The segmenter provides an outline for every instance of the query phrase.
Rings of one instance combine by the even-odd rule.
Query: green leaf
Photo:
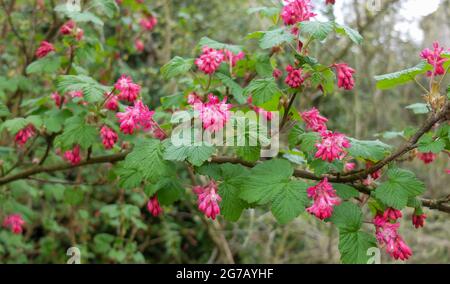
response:
[[[112,88],[107,86],[102,85],[92,78],[88,76],[82,75],[62,75],[57,78],[56,84],[57,88],[60,93],[65,93],[73,91],[83,91],[83,95],[85,100],[92,103],[98,102],[104,99],[104,93],[109,93]]]
[[[26,127],[27,125],[31,124],[38,128],[42,125],[42,119],[38,116],[30,116],[26,118],[24,118],[20,117],[4,121],[4,122],[1,126],[0,130],[5,129],[7,129],[10,133],[14,135],[22,129]]]
[[[120,179],[119,180],[119,186],[126,189],[133,189],[139,187],[144,178],[144,176],[142,172],[138,169],[134,168],[126,168],[122,166],[117,171],[117,173]]]
[[[79,189],[67,188],[64,192],[64,202],[71,205],[77,205],[81,204],[84,198],[84,192]]]
[[[248,178],[244,181],[240,197],[250,203],[255,203],[262,205],[269,203],[286,185],[289,181],[293,173],[293,169],[290,163],[287,160],[275,159],[259,164],[251,170],[251,173]]]
[[[243,146],[239,147],[236,147],[236,154],[242,159],[249,162],[256,162],[260,159],[261,151],[261,147],[259,146]]]
[[[32,73],[44,74],[42,73],[49,74],[56,73],[60,67],[61,65],[61,57],[57,56],[47,56],[43,58],[33,62],[27,66],[26,71],[27,74],[34,74]]]
[[[336,32],[340,34],[346,35],[355,43],[360,45],[363,41],[363,37],[361,35],[358,31],[351,28],[345,25],[337,24],[336,25]]]
[[[220,202],[221,214],[226,220],[234,222],[239,219],[244,209],[248,208],[248,203],[241,199],[239,196],[241,190],[240,188],[244,179],[247,177],[249,171],[245,167],[238,165],[228,164],[224,164],[220,166],[222,183],[219,184],[219,194],[222,198],[222,201]]]
[[[281,95],[280,91],[278,88],[274,78],[269,78],[254,80],[244,89],[244,94],[247,96],[252,95],[253,103],[258,106],[260,106],[269,101],[273,99],[277,99],[278,100]]]
[[[214,146],[201,145],[197,146],[195,145],[187,146],[181,145],[183,146],[175,146],[171,143],[166,149],[164,153],[164,159],[172,161],[183,161],[187,160],[190,163],[195,166],[200,166],[211,157],[215,150]]]
[[[425,189],[424,183],[417,179],[417,177],[411,171],[395,168],[388,170],[387,174],[388,176],[388,180],[380,185],[373,193],[375,198],[376,198],[389,207],[392,207],[396,209],[400,210],[406,207],[408,202],[409,198],[415,197],[424,193]]]
[[[413,104],[406,106],[406,109],[412,110],[414,113],[415,114],[426,114],[430,112],[430,109],[428,105],[424,103],[417,103]]]
[[[306,132],[308,133],[304,133],[299,136],[300,142],[300,150],[305,153],[308,153],[313,152],[316,148],[315,146],[319,140],[319,134],[315,132]]]
[[[91,6],[90,4],[90,8],[95,7],[97,8],[101,11],[109,18],[113,18],[115,14],[119,12],[120,10],[119,6],[116,2],[115,0],[93,0]]]
[[[371,248],[377,248],[377,243],[375,237],[367,233],[361,231],[355,232],[340,231],[339,238],[339,250],[341,255],[341,259],[342,263],[347,264],[367,264],[370,258],[367,251]]]
[[[309,201],[307,194],[307,190],[308,186],[305,182],[299,181],[290,181],[285,185],[283,189],[278,192],[274,197],[272,204],[272,212],[277,221],[282,224],[286,224],[290,222],[302,213]]]
[[[138,141],[130,154],[128,154],[125,160],[124,167],[130,169],[135,169],[139,171],[145,179],[150,179],[150,181],[154,182],[158,181],[161,177],[165,176],[169,171],[169,166],[167,162],[163,159],[163,146],[161,141],[153,139],[148,139],[144,140],[140,140]]]
[[[240,104],[244,104],[246,103],[246,99],[243,94],[244,92],[243,88],[232,79],[226,75],[221,73],[215,73],[216,77],[227,87],[230,89],[231,93],[236,101]]]
[[[300,31],[306,33],[310,35],[314,38],[321,41],[325,40],[328,35],[332,32],[335,26],[335,22],[331,22],[309,21],[305,21],[300,23]]]
[[[187,59],[177,56],[176,56],[161,68],[161,73],[165,79],[170,79],[177,76],[186,74],[192,67],[194,63],[194,59]]]
[[[8,108],[4,103],[0,101],[0,117],[6,117],[10,115],[10,112]]]
[[[350,156],[357,158],[361,158],[367,160],[375,161],[379,161],[383,159],[389,152],[391,148],[390,146],[378,140],[370,141],[363,141],[352,138],[348,138],[352,146],[348,149]]]
[[[98,131],[94,126],[88,125],[82,117],[74,117],[67,120],[65,126],[64,132],[59,136],[55,140],[55,144],[59,145],[62,149],[70,149],[76,144],[80,145],[82,148],[87,149],[97,141],[99,135]]]
[[[277,29],[265,32],[264,34],[260,40],[260,47],[263,49],[269,49],[276,46],[280,45],[284,43],[288,43],[292,42],[295,38],[290,31],[287,30],[283,28],[279,28]]]
[[[350,202],[343,202],[343,203],[335,207],[332,217],[329,220],[339,228],[341,233],[344,232],[357,232],[361,228],[363,215],[361,209],[356,205]]]
[[[221,49],[225,49],[230,51],[236,54],[242,51],[243,51],[242,47],[237,45],[227,44],[216,41],[207,37],[204,37],[200,40],[199,45],[202,47],[208,46],[208,47],[220,50]]]
[[[164,178],[160,180],[154,184],[149,184],[145,189],[146,194],[150,197],[157,193],[158,195],[158,201],[163,205],[168,206],[181,199],[185,191],[184,187],[182,185],[178,179],[170,177],[171,178]]]
[[[437,154],[444,150],[446,145],[445,146],[445,142],[441,139],[435,139],[433,134],[431,133],[427,133],[419,139],[418,144],[418,150],[423,153],[427,153],[431,152]]]
[[[351,186],[344,184],[337,183],[333,183],[333,187],[336,191],[337,195],[341,198],[345,200],[348,199],[359,197],[359,191],[358,191],[354,188]]]
[[[390,89],[395,87],[401,85],[408,83],[414,80],[417,75],[425,74],[428,71],[432,70],[433,67],[425,61],[423,61],[414,67],[393,73],[383,75],[375,76],[375,80],[377,81],[377,88],[384,90],[385,89]]]
[[[90,22],[101,27],[103,27],[104,24],[102,20],[91,12],[86,11],[84,12],[72,12],[68,13],[68,16],[76,22],[78,23],[81,22]]]

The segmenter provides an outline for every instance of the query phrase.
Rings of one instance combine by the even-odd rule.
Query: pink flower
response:
[[[157,25],[158,21],[156,17],[152,16],[148,16],[148,17],[141,19],[139,23],[142,28],[143,29],[149,31],[153,30],[153,28]]]
[[[133,83],[132,78],[125,75],[122,75],[117,81],[114,86],[115,88],[116,89],[120,91],[119,95],[118,95],[120,100],[126,100],[130,102],[134,102],[137,98],[140,92],[141,88],[138,84]]]
[[[218,193],[218,188],[216,182],[212,179],[209,184],[204,187],[198,186],[194,187],[193,191],[197,195],[198,199],[198,207],[200,211],[204,213],[206,217],[215,220],[216,216],[220,214],[220,210],[219,203],[222,199]]]
[[[337,132],[334,133],[330,131],[323,131],[320,133],[322,140],[320,144],[316,144],[317,151],[314,158],[319,158],[325,161],[332,162],[336,159],[342,159],[346,153],[345,148],[350,148],[351,146],[345,135]]]
[[[305,80],[306,79],[302,77],[302,69],[296,69],[290,65],[289,64],[286,68],[286,70],[288,73],[288,75],[285,80],[285,83],[292,88],[298,88],[302,85]]]
[[[283,74],[283,73],[280,69],[276,68],[275,70],[274,68],[272,75],[276,80],[280,78]]]
[[[384,218],[389,221],[398,221],[396,220],[402,218],[402,212],[399,210],[392,208],[387,208],[383,214],[383,218]]]
[[[221,50],[216,50],[212,48],[206,46],[203,48],[203,52],[201,56],[195,60],[195,63],[200,70],[206,74],[212,74],[216,72],[220,65],[223,61],[225,56],[224,55]]]
[[[105,108],[109,110],[114,111],[118,110],[119,105],[118,101],[118,97],[112,94],[108,99],[109,94],[107,93],[105,93],[105,96],[107,99],[105,103]]]
[[[373,184],[376,180],[380,178],[382,173],[381,169],[369,175],[368,176],[364,181],[363,179],[363,184],[367,186],[369,186]],[[366,163],[366,169],[372,168],[371,167],[375,165],[372,162],[368,161]]]
[[[70,35],[75,27],[75,22],[72,20],[68,20],[60,29],[60,33],[63,35]]]
[[[64,102],[65,100],[65,98],[61,96],[60,96],[58,92],[56,92],[51,94],[51,98],[55,103],[58,108],[60,108]]]
[[[23,231],[23,227],[25,224],[25,222],[20,214],[12,214],[8,216],[7,216],[4,221],[3,223],[3,227],[8,228],[10,229],[12,233],[17,234],[21,234]]]
[[[421,228],[419,227],[424,227],[425,223],[425,220],[427,216],[424,214],[417,215],[415,211],[412,217],[412,222],[416,229]]]
[[[309,19],[317,15],[311,12],[312,8],[311,0],[284,0],[284,6],[282,10],[281,16],[285,25],[293,25],[299,22],[307,21],[311,20]]]
[[[450,169],[447,169],[445,170],[446,174],[450,174]]]
[[[201,98],[194,92],[189,94],[187,100],[188,104],[193,105],[198,104],[202,104]]]
[[[328,179],[326,177],[325,179],[313,187],[308,188],[307,192],[309,198],[312,198],[314,202],[312,206],[306,209],[308,213],[314,215],[318,218],[322,220],[326,219],[331,217],[335,206],[341,204],[341,199],[337,196],[335,191],[330,183],[328,183]]]
[[[39,48],[37,49],[35,54],[37,58],[42,58],[46,56],[49,53],[56,50],[55,49],[54,46],[50,43],[46,41],[42,41],[40,44]]]
[[[354,88],[355,82],[353,76],[355,72],[355,70],[350,67],[346,64],[344,63],[340,63],[342,64],[334,64],[333,66],[336,68],[338,80],[338,86],[339,88],[343,88],[347,90],[351,90]]]
[[[67,94],[73,99],[76,98],[83,98],[83,91],[72,91]]]
[[[157,139],[161,140],[162,141],[166,139],[167,138],[167,134],[158,126],[153,129],[153,136]]]
[[[71,150],[65,152],[64,154],[64,158],[73,165],[78,165],[81,161],[80,151],[80,147],[79,145],[75,145],[75,147]]]
[[[144,42],[140,39],[136,39],[134,43],[135,43],[135,47],[138,52],[143,52],[145,48]]]
[[[320,113],[314,106],[311,110],[301,113],[301,118],[305,121],[307,128],[311,130],[316,132],[320,132],[326,130],[327,130],[327,128],[326,124],[328,120],[328,119],[320,115]]]
[[[326,0],[326,5],[334,5],[335,4],[335,0]]]
[[[153,120],[153,116],[154,112],[149,110],[148,107],[143,104],[142,101],[136,101],[133,107],[127,107],[124,113],[117,113],[116,115],[119,120],[120,126],[121,131],[125,134],[133,134],[136,129],[150,130],[154,126],[155,122]]]
[[[233,67],[235,67],[237,62],[241,60],[245,57],[245,53],[243,52],[239,52],[239,53],[235,55],[234,53],[230,51],[225,49],[224,52],[224,61],[231,65]]]
[[[418,153],[418,158],[424,162],[425,164],[429,164],[433,162],[434,162],[437,157],[437,155],[431,152],[429,153]]]
[[[76,31],[75,37],[77,41],[81,41],[83,39],[84,35],[84,30],[80,29],[82,28],[77,28]]]
[[[118,139],[118,135],[110,128],[106,126],[103,126],[100,131],[100,135],[102,140],[103,146],[104,144],[105,149],[112,149],[114,146]]]
[[[398,233],[398,231],[400,224],[398,223],[390,223],[382,216],[377,215],[373,222],[376,227],[376,237],[380,245],[385,246],[387,253],[391,255],[395,259],[405,260],[409,258],[412,254],[411,250],[406,244],[402,238]]]
[[[21,147],[26,144],[27,141],[36,134],[35,127],[31,124],[29,124],[29,125],[22,129],[16,134],[15,139],[15,143],[20,147]]]
[[[433,50],[431,50],[427,48],[422,51],[420,55],[423,59],[427,60],[428,63],[433,66],[434,70],[435,71],[430,71],[428,72],[428,76],[432,76],[443,75],[445,74],[445,70],[443,64],[449,59],[447,58],[441,57],[444,52],[444,48],[439,45],[439,42],[434,42],[433,45]]]
[[[227,98],[225,97],[222,102],[217,97],[212,94],[208,94],[208,102],[204,103],[198,103],[194,104],[194,110],[198,111],[201,120],[202,120],[204,129],[211,132],[216,132],[223,128],[230,119],[231,113],[230,115],[231,104],[226,104]]]
[[[352,171],[356,168],[356,164],[352,162],[350,163],[346,163],[344,167],[346,172],[347,170],[348,172]]]
[[[151,198],[150,198],[147,204],[147,209],[154,217],[158,217],[162,212],[163,211],[161,207],[160,206],[157,195],[155,195]]]

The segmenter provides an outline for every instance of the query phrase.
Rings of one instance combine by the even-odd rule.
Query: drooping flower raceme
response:
[[[125,134],[133,134],[136,129],[142,129],[146,131],[151,129],[154,125],[153,116],[154,112],[149,110],[148,107],[143,104],[142,101],[136,101],[133,107],[127,107],[124,113],[117,113],[116,115],[119,120],[120,126],[121,131]]]
[[[150,198],[147,204],[147,210],[155,217],[159,216],[162,212],[163,211],[159,203],[157,195],[155,194],[154,196]]]
[[[158,21],[156,17],[152,16],[148,16],[148,17],[141,19],[139,23],[142,29],[149,31],[153,30],[153,28],[157,25]]]
[[[204,213],[206,217],[215,220],[216,216],[220,214],[220,209],[219,204],[222,199],[218,192],[218,187],[215,181],[211,179],[210,183],[203,187],[201,186],[197,186],[193,188],[194,193],[198,196],[198,207],[200,211]]]
[[[80,151],[80,147],[79,145],[75,145],[73,149],[65,152],[64,154],[64,158],[73,165],[78,165],[81,161]]]
[[[327,131],[329,130],[320,132],[322,141],[316,145],[317,151],[315,157],[331,163],[336,159],[341,159],[345,156],[346,152],[345,148],[350,148],[351,145],[347,138],[342,134],[337,132]]]
[[[396,221],[401,218],[402,218],[402,212],[399,210],[392,208],[387,208],[383,214],[384,219],[388,220],[389,221]]]
[[[120,100],[125,100],[131,102],[133,102],[137,99],[140,92],[141,88],[138,84],[136,84],[132,81],[131,77],[124,75],[122,75],[117,81],[114,86],[120,93],[118,94]]]
[[[285,80],[285,83],[292,88],[298,88],[302,85],[305,80],[305,79],[302,75],[302,69],[295,69],[293,66],[289,65],[286,68],[287,73],[288,71],[288,75]]]
[[[134,41],[135,47],[138,52],[143,52],[145,48],[144,42],[140,39],[139,38]]]
[[[412,222],[415,228],[417,229],[423,227],[424,227],[425,223],[426,215],[424,214],[417,214],[415,211],[412,217]]]
[[[244,52],[240,52],[236,54],[235,55],[232,51],[224,49],[224,61],[229,64],[233,67],[235,67],[237,62],[245,57],[245,53]]]
[[[279,69],[275,68],[277,69],[274,69],[272,75],[275,79],[279,79],[283,74],[283,72]]]
[[[100,131],[100,135],[102,140],[103,146],[104,144],[105,149],[112,149],[117,141],[118,140],[118,136],[116,132],[110,128],[105,125],[105,126],[102,127]]]
[[[355,70],[350,67],[346,64],[344,63],[340,63],[342,64],[334,64],[333,67],[335,67],[337,73],[338,81],[338,86],[339,88],[343,88],[347,90],[351,90],[354,88],[355,82],[353,76],[355,72]]]
[[[428,76],[436,75],[443,75],[445,74],[444,63],[449,60],[447,59],[449,58],[445,58],[441,55],[444,53],[444,48],[440,46],[439,42],[434,42],[433,45],[433,51],[428,48],[427,48],[422,51],[420,55],[423,59],[427,60],[428,63],[433,66],[433,71],[428,71]]]
[[[400,224],[398,223],[392,223],[387,220],[382,216],[377,215],[373,222],[376,228],[376,237],[380,245],[385,246],[387,253],[391,255],[395,259],[406,260],[412,255],[412,251],[406,244],[403,239],[399,234],[398,231]]]
[[[216,132],[222,129],[229,120],[231,116],[230,111],[232,104],[226,104],[227,100],[226,96],[221,102],[218,97],[217,97],[212,94],[208,94],[208,101],[205,103],[195,103],[193,106],[194,110],[198,111],[201,120],[203,124],[203,128],[208,131],[212,132]]]
[[[27,141],[36,134],[36,132],[35,127],[31,124],[29,124],[29,125],[22,129],[16,134],[15,138],[15,142],[17,145],[21,147],[26,144]]]
[[[418,158],[424,162],[425,164],[429,164],[433,162],[434,162],[437,157],[437,155],[431,152],[427,153],[420,153],[418,154]]]
[[[307,128],[311,130],[316,132],[320,132],[326,130],[327,130],[327,128],[326,124],[328,120],[328,119],[320,115],[320,112],[314,107],[308,111],[301,113],[302,118],[306,124]]]
[[[307,193],[308,193],[308,197],[313,199],[313,205],[305,210],[309,213],[314,215],[319,219],[323,220],[331,217],[335,206],[340,204],[341,200],[336,194],[336,192],[326,177],[325,179],[315,186],[308,188]]]
[[[61,34],[64,35],[70,35],[73,31],[75,27],[75,22],[72,20],[70,20],[65,23],[65,24],[61,26],[60,31]]]
[[[12,214],[8,216],[7,216],[4,221],[3,223],[3,227],[8,228],[10,229],[12,233],[17,234],[21,234],[23,231],[23,227],[25,224],[25,222],[20,214]]]
[[[114,111],[118,110],[119,106],[118,97],[114,95],[111,95],[107,93],[104,94],[104,95],[106,99],[105,104],[105,108],[109,110]]]
[[[54,46],[50,43],[46,41],[42,41],[40,44],[40,45],[36,51],[35,55],[36,55],[37,58],[42,58],[44,57],[51,52],[56,50],[55,49]]]
[[[209,74],[214,74],[224,60],[225,57],[222,51],[211,48],[210,48],[206,46],[203,48],[203,52],[200,56],[200,57],[195,60],[195,63],[200,70],[206,74],[211,75]]]
[[[51,94],[51,98],[55,103],[55,105],[59,108],[61,107],[65,100],[66,99],[62,96],[58,94],[60,93],[56,92]]]
[[[297,23],[305,21],[309,21],[313,17],[317,15],[312,12],[313,7],[310,0],[284,0],[283,2],[284,6],[281,13],[281,16],[285,25],[293,25]]]

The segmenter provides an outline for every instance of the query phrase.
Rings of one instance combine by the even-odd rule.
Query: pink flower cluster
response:
[[[105,149],[112,149],[117,141],[118,140],[118,136],[116,132],[110,128],[105,125],[105,126],[102,127],[100,131],[100,135],[102,140],[103,146],[104,144]]]
[[[136,50],[139,52],[143,52],[145,48],[144,42],[140,39],[136,39],[134,43],[135,45]]]
[[[220,214],[220,210],[219,203],[222,199],[218,193],[218,187],[215,181],[211,179],[210,183],[203,187],[201,186],[196,186],[192,189],[198,198],[198,207],[200,211],[204,213],[206,217],[215,220],[216,216]]]
[[[105,104],[105,108],[112,111],[117,111],[119,107],[118,97],[114,95],[111,95],[107,93],[104,94],[104,95],[106,99]]]
[[[136,84],[132,81],[131,77],[124,75],[122,75],[117,81],[114,85],[115,89],[119,91],[119,95],[118,96],[120,100],[125,100],[130,102],[134,102],[137,99],[140,92],[141,88],[138,84]]]
[[[321,132],[320,133],[322,139],[321,143],[316,144],[317,151],[314,158],[319,158],[325,161],[332,162],[336,159],[341,159],[347,154],[345,149],[351,147],[350,143],[344,134],[339,133],[326,130]]]
[[[373,185],[375,181],[380,178],[382,173],[381,169],[373,173],[368,175],[368,176],[364,181],[363,179],[363,184],[367,186]],[[366,169],[367,169],[371,168],[374,164],[372,162],[368,161],[366,163]]]
[[[305,21],[309,21],[313,17],[317,15],[312,12],[313,7],[310,0],[284,0],[283,2],[284,6],[281,13],[281,16],[285,25],[293,25],[297,23]]]
[[[328,119],[320,115],[320,112],[314,107],[308,111],[301,113],[301,116],[305,123],[307,128],[315,132],[319,132],[327,130],[327,128],[326,124],[328,121]]]
[[[202,51],[204,52],[195,60],[195,63],[200,70],[206,74],[210,75],[215,73],[216,71],[224,60],[225,56],[221,50],[218,50],[205,46]]]
[[[285,80],[285,83],[292,88],[298,88],[302,85],[305,80],[305,79],[302,75],[302,70],[301,68],[297,69],[290,65],[289,64],[286,68],[286,70],[288,73],[288,75]]]
[[[427,153],[418,153],[418,158],[424,162],[426,164],[430,164],[434,162],[437,157],[437,155],[431,152]]]
[[[399,235],[398,230],[400,226],[400,223],[391,223],[396,222],[400,215],[401,218],[401,212],[396,212],[399,210],[391,209],[390,208],[390,212],[386,214],[378,215],[374,218],[373,222],[376,228],[376,237],[380,245],[385,246],[386,252],[390,255],[395,259],[405,260],[409,258],[412,254],[411,250],[404,241],[402,237]]]
[[[27,141],[36,134],[36,130],[34,126],[31,124],[29,124],[29,125],[22,129],[16,134],[15,139],[15,143],[20,147],[21,147],[26,144]]]
[[[50,52],[55,51],[55,50],[54,46],[50,43],[46,41],[42,41],[39,46],[35,53],[35,56],[38,58],[42,58],[48,55]]]
[[[155,26],[156,26],[158,22],[157,18],[151,15],[145,18],[141,19],[139,23],[142,29],[149,31],[153,30]]]
[[[312,206],[306,209],[308,213],[314,215],[318,218],[322,220],[326,219],[331,217],[335,206],[340,204],[341,200],[336,194],[336,192],[326,177],[325,179],[313,187],[308,188],[307,192],[309,198],[312,198],[314,202]]]
[[[156,217],[163,213],[161,212],[163,211],[159,203],[157,195],[155,194],[154,196],[150,198],[147,204],[147,208],[148,212],[152,214],[155,218]]]
[[[55,103],[55,105],[59,108],[63,105],[65,101],[65,97],[62,96],[57,92],[51,94],[51,98]]]
[[[354,88],[355,82],[353,76],[355,72],[355,70],[350,67],[346,64],[345,63],[341,63],[339,64],[334,64],[333,67],[335,67],[337,73],[338,81],[338,86],[339,88],[343,88],[347,90],[351,90]]]
[[[75,145],[73,149],[65,152],[64,154],[64,158],[73,165],[78,165],[81,161],[80,151],[80,147],[79,145]]]
[[[10,229],[12,233],[17,234],[21,234],[23,231],[23,227],[25,224],[25,222],[20,214],[12,214],[8,216],[7,216],[4,221],[3,223],[3,227],[8,228]]]
[[[236,54],[230,51],[225,49],[224,52],[224,61],[231,65],[229,66],[235,67],[238,61],[242,60],[245,56],[245,53],[243,52],[242,51]]]
[[[415,211],[412,217],[412,223],[416,229],[421,228],[419,227],[424,227],[425,223],[425,220],[427,216],[424,214],[419,214]]]
[[[130,106],[126,108],[125,112],[121,113],[117,113],[116,115],[119,120],[120,126],[121,131],[125,134],[133,134],[135,130],[140,129],[146,130],[150,130],[155,124],[153,120],[153,116],[154,112],[149,110],[149,108],[145,105],[144,105],[142,101],[136,101],[133,107]]]
[[[201,100],[197,95],[192,94],[188,97],[188,101],[199,114],[201,120],[203,124],[203,128],[208,131],[212,132],[216,132],[222,129],[229,120],[231,116],[230,111],[232,105],[227,103],[227,96],[220,102],[219,98],[210,93],[208,96],[208,101],[204,103]]]
[[[433,51],[428,48],[427,48],[422,51],[420,55],[423,59],[427,60],[428,63],[433,66],[434,70],[435,71],[430,71],[428,72],[428,76],[432,76],[443,75],[445,74],[444,63],[448,61],[448,58],[441,57],[444,52],[444,48],[440,46],[439,42],[434,42],[433,45]]]
[[[81,29],[76,27],[76,25],[74,21],[72,20],[68,20],[60,29],[60,33],[63,35],[74,35],[77,40],[79,41],[83,38],[84,34],[84,31]]]

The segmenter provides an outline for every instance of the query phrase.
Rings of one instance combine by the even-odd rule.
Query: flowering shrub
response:
[[[122,57],[146,51],[150,43],[144,35],[158,28],[157,14],[138,1],[100,0],[93,10],[71,11],[64,5],[42,7],[57,15],[46,37],[32,48],[22,45],[23,74],[15,70],[1,79],[8,82],[17,77],[33,80],[39,89],[25,89],[19,86],[13,90],[2,84],[0,107],[2,146],[9,149],[0,156],[1,216],[4,228],[14,234],[61,234],[67,231],[72,245],[88,241],[85,237],[87,229],[99,230],[93,240],[101,246],[92,249],[101,255],[111,248],[109,258],[115,261],[143,261],[134,239],[152,218],[164,218],[175,212],[182,201],[186,201],[191,214],[197,214],[208,224],[217,220],[237,221],[244,210],[257,207],[270,210],[279,224],[287,224],[306,211],[320,222],[333,223],[340,231],[339,249],[343,263],[365,263],[369,260],[368,249],[380,246],[394,259],[406,260],[414,254],[401,236],[400,223],[412,212],[411,222],[417,229],[425,225],[424,207],[450,213],[449,198],[425,199],[426,186],[413,172],[400,168],[398,160],[410,154],[427,164],[432,163],[439,153],[450,151],[450,106],[442,79],[450,68],[450,53],[437,43],[417,56],[418,66],[401,71],[376,77],[378,89],[385,90],[409,83],[416,83],[427,92],[420,103],[426,106],[429,115],[415,131],[404,131],[405,142],[396,148],[379,141],[362,141],[326,126],[334,118],[321,115],[319,106],[296,104],[308,91],[330,96],[339,91],[351,92],[359,80],[357,71],[344,62],[324,62],[309,55],[333,34],[347,38],[357,45],[364,41],[356,29],[331,21],[317,21],[312,0],[281,1],[279,6],[259,9],[261,16],[272,15],[273,28],[249,34],[247,42],[222,43],[204,36],[196,48],[196,58],[173,57],[159,72],[166,81],[175,81],[183,94],[168,93],[159,103],[144,93],[145,85],[132,69],[123,67]],[[262,120],[275,124],[278,130],[267,135],[285,141],[277,156],[261,159],[260,152],[269,146],[260,141],[254,145],[219,146],[207,143],[176,146],[172,140],[177,128],[170,115],[183,110],[197,114],[202,123],[195,129],[213,136],[226,128],[225,135],[244,140],[253,134],[250,128]],[[10,193],[34,183],[44,190],[48,202],[65,200],[69,206],[62,209],[65,217],[51,223],[42,223],[38,214],[30,213],[34,199],[21,199]],[[89,203],[97,188],[107,185],[100,191],[119,189],[118,201],[109,197],[101,207],[89,212],[82,208],[83,198]],[[106,24],[102,19],[108,17],[112,28],[128,23],[130,48],[123,48],[121,40],[111,36],[105,41],[102,32]],[[247,118],[245,134],[237,138],[228,132],[237,128],[237,120]],[[130,11],[137,12],[141,17],[118,21]],[[43,185],[54,180],[69,187],[57,187]],[[363,227],[363,217],[370,214],[370,228]],[[132,205],[123,203],[127,193],[136,202]],[[11,34],[15,41],[23,44],[21,35]],[[425,88],[417,79],[428,80],[430,88]],[[109,219],[105,227],[99,225],[99,218]],[[80,221],[63,225],[66,217]],[[130,244],[124,244],[123,238],[131,234]],[[197,209],[188,202],[197,199]],[[25,190],[23,194],[42,196]],[[252,111],[261,116],[246,116]],[[296,159],[283,153],[295,153]],[[127,255],[126,249],[137,253]],[[327,0],[326,4],[332,5],[335,1]],[[89,193],[86,184],[93,185]],[[274,119],[281,113],[281,120]],[[251,48],[256,42],[257,50]]]

